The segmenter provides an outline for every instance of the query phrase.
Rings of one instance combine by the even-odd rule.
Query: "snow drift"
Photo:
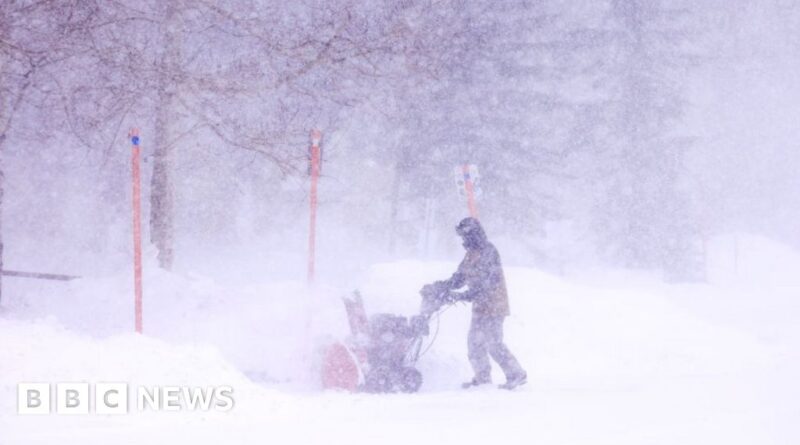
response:
[[[772,289],[764,297],[783,310],[769,336],[745,323],[748,308],[740,302],[753,300],[747,286],[711,285],[666,285],[646,276],[622,273],[566,279],[531,269],[509,267],[507,272],[512,314],[506,324],[506,341],[529,372],[531,384],[512,394],[491,389],[464,392],[455,388],[470,375],[465,346],[470,311],[466,305],[451,307],[432,323],[431,347],[418,363],[425,378],[421,394],[377,396],[320,391],[314,364],[315,346],[347,334],[347,321],[339,297],[350,290],[340,287],[309,287],[297,282],[268,282],[234,287],[203,276],[151,272],[146,280],[145,335],[132,334],[130,294],[121,276],[77,281],[63,293],[42,293],[17,299],[0,320],[0,443],[53,443],[68,432],[85,443],[164,441],[190,443],[279,441],[313,443],[345,440],[362,444],[379,439],[387,443],[430,442],[442,437],[470,444],[496,439],[513,444],[540,440],[549,443],[788,443],[792,395],[800,393],[789,376],[800,367],[796,352],[797,329],[788,317],[793,299],[785,286]],[[236,407],[229,413],[136,413],[126,416],[15,416],[16,383],[33,381],[124,381],[134,384],[171,385],[232,385]],[[418,310],[420,285],[452,273],[454,263],[408,261],[373,265],[359,279],[367,311],[411,315]],[[723,297],[728,304],[728,312],[712,311]],[[182,434],[175,430],[176,421],[188,427]],[[772,249],[765,243],[748,253]]]

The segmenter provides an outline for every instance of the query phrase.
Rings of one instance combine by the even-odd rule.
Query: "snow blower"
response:
[[[421,290],[422,301],[420,313],[409,318],[398,315],[384,313],[374,314],[368,320],[360,293],[356,290],[352,296],[343,298],[352,335],[345,341],[331,344],[324,351],[322,366],[322,381],[324,389],[342,389],[374,393],[404,392],[409,393],[417,392],[422,384],[422,375],[415,367],[418,360],[432,344],[433,338],[423,351],[423,339],[429,335],[429,323],[431,318],[439,313],[443,305],[449,301],[449,292],[440,286],[427,285]]]

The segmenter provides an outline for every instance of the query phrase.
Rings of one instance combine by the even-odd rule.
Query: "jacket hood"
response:
[[[488,240],[484,230],[478,220],[472,217],[467,217],[460,221],[456,228],[456,232],[462,239],[463,246],[468,249],[478,249],[484,247],[488,242]]]

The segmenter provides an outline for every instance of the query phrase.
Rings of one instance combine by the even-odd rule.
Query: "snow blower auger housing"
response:
[[[367,317],[361,296],[356,290],[351,297],[343,297],[352,335],[345,341],[332,344],[327,347],[324,354],[322,366],[322,381],[324,389],[334,388],[375,393],[403,392],[410,393],[417,392],[422,384],[422,376],[415,366],[421,354],[423,340],[429,333],[429,320],[446,301],[445,293],[432,287],[426,286],[421,293],[423,298],[420,314],[409,318],[393,314],[381,313]]]

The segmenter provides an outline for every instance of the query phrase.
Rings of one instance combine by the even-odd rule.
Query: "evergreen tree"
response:
[[[595,38],[604,44],[595,49],[595,83],[604,94],[596,102],[585,105],[580,112],[591,116],[583,126],[594,126],[589,132],[594,139],[592,146],[598,149],[593,157],[592,188],[601,185],[601,195],[595,210],[595,230],[608,258],[630,267],[662,268],[673,276],[685,276],[688,272],[681,269],[692,262],[695,232],[690,199],[681,186],[684,169],[684,157],[692,139],[680,134],[679,127],[686,103],[682,80],[694,59],[687,45],[693,32],[688,20],[689,10],[673,8],[658,0],[612,0],[602,27],[595,31]]]

